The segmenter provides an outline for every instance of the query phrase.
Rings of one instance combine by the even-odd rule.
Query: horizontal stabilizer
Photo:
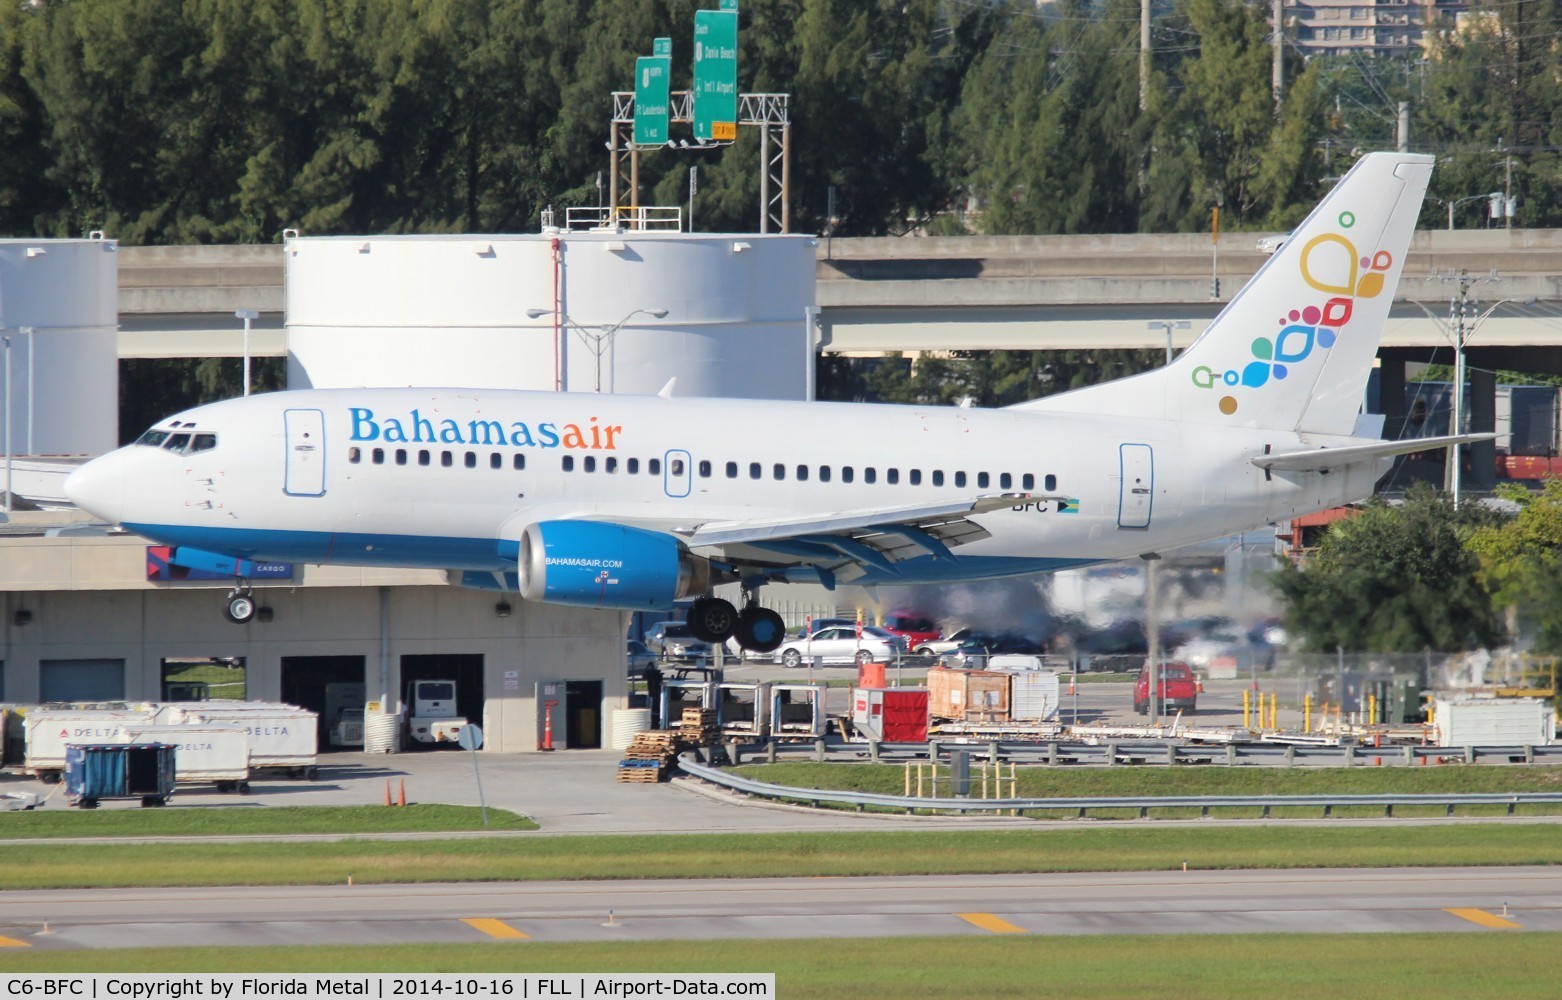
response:
[[[1496,433],[1475,433],[1469,434],[1374,442],[1365,444],[1313,449],[1304,451],[1259,455],[1250,460],[1258,468],[1275,471],[1323,471],[1400,455],[1495,439]]]

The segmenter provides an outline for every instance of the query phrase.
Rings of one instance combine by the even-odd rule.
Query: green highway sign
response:
[[[723,9],[715,11],[704,10],[695,12],[693,108],[694,134],[697,140],[729,141],[735,139],[738,107],[737,64],[737,35],[738,17],[736,0],[722,0]]]
[[[669,37],[660,37],[653,40],[653,56],[671,57],[672,53],[672,39]]]
[[[666,144],[669,136],[670,76],[670,54],[659,53],[653,56],[637,58],[636,63],[633,143],[638,146],[657,146]],[[670,39],[656,39],[656,48],[661,50],[664,40],[670,53]]]

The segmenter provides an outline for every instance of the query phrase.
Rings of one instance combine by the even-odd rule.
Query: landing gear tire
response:
[[[760,653],[770,653],[779,647],[785,637],[785,624],[779,614],[767,608],[752,606],[745,609],[739,614],[735,634],[739,644],[745,649]]]
[[[782,665],[788,668],[796,668],[802,665],[802,656],[800,652],[795,649],[788,649],[782,655]]]
[[[228,596],[224,609],[224,615],[228,621],[237,624],[246,624],[254,618],[257,608],[256,602],[250,593],[242,591],[236,591]]]
[[[689,630],[696,638],[706,643],[722,643],[732,636],[738,624],[738,614],[736,608],[729,602],[721,598],[706,597],[695,600],[688,615]]]

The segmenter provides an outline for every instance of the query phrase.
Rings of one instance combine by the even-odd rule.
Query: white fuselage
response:
[[[1012,575],[1169,550],[1369,496],[1381,464],[1357,465],[1331,474],[1267,474],[1249,461],[1257,455],[1318,445],[1293,433],[1079,413],[444,389],[361,389],[282,392],[226,401],[185,412],[157,425],[171,434],[216,435],[201,451],[132,444],[78,471],[69,488],[82,506],[157,541],[261,560],[501,571],[515,569],[513,543],[530,523],[560,519],[616,521],[672,532],[710,522],[814,515],[1006,494],[1028,494],[1002,510],[970,516],[988,535],[957,547],[954,559],[911,558],[891,573],[867,565],[853,583],[911,583]]]

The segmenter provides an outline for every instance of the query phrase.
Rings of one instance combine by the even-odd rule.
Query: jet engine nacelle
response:
[[[691,554],[678,539],[664,533],[605,522],[565,520],[531,523],[522,533],[518,563],[520,593],[528,600],[557,604],[627,610],[668,610],[679,600],[704,594],[710,587],[710,566],[708,560]]]

